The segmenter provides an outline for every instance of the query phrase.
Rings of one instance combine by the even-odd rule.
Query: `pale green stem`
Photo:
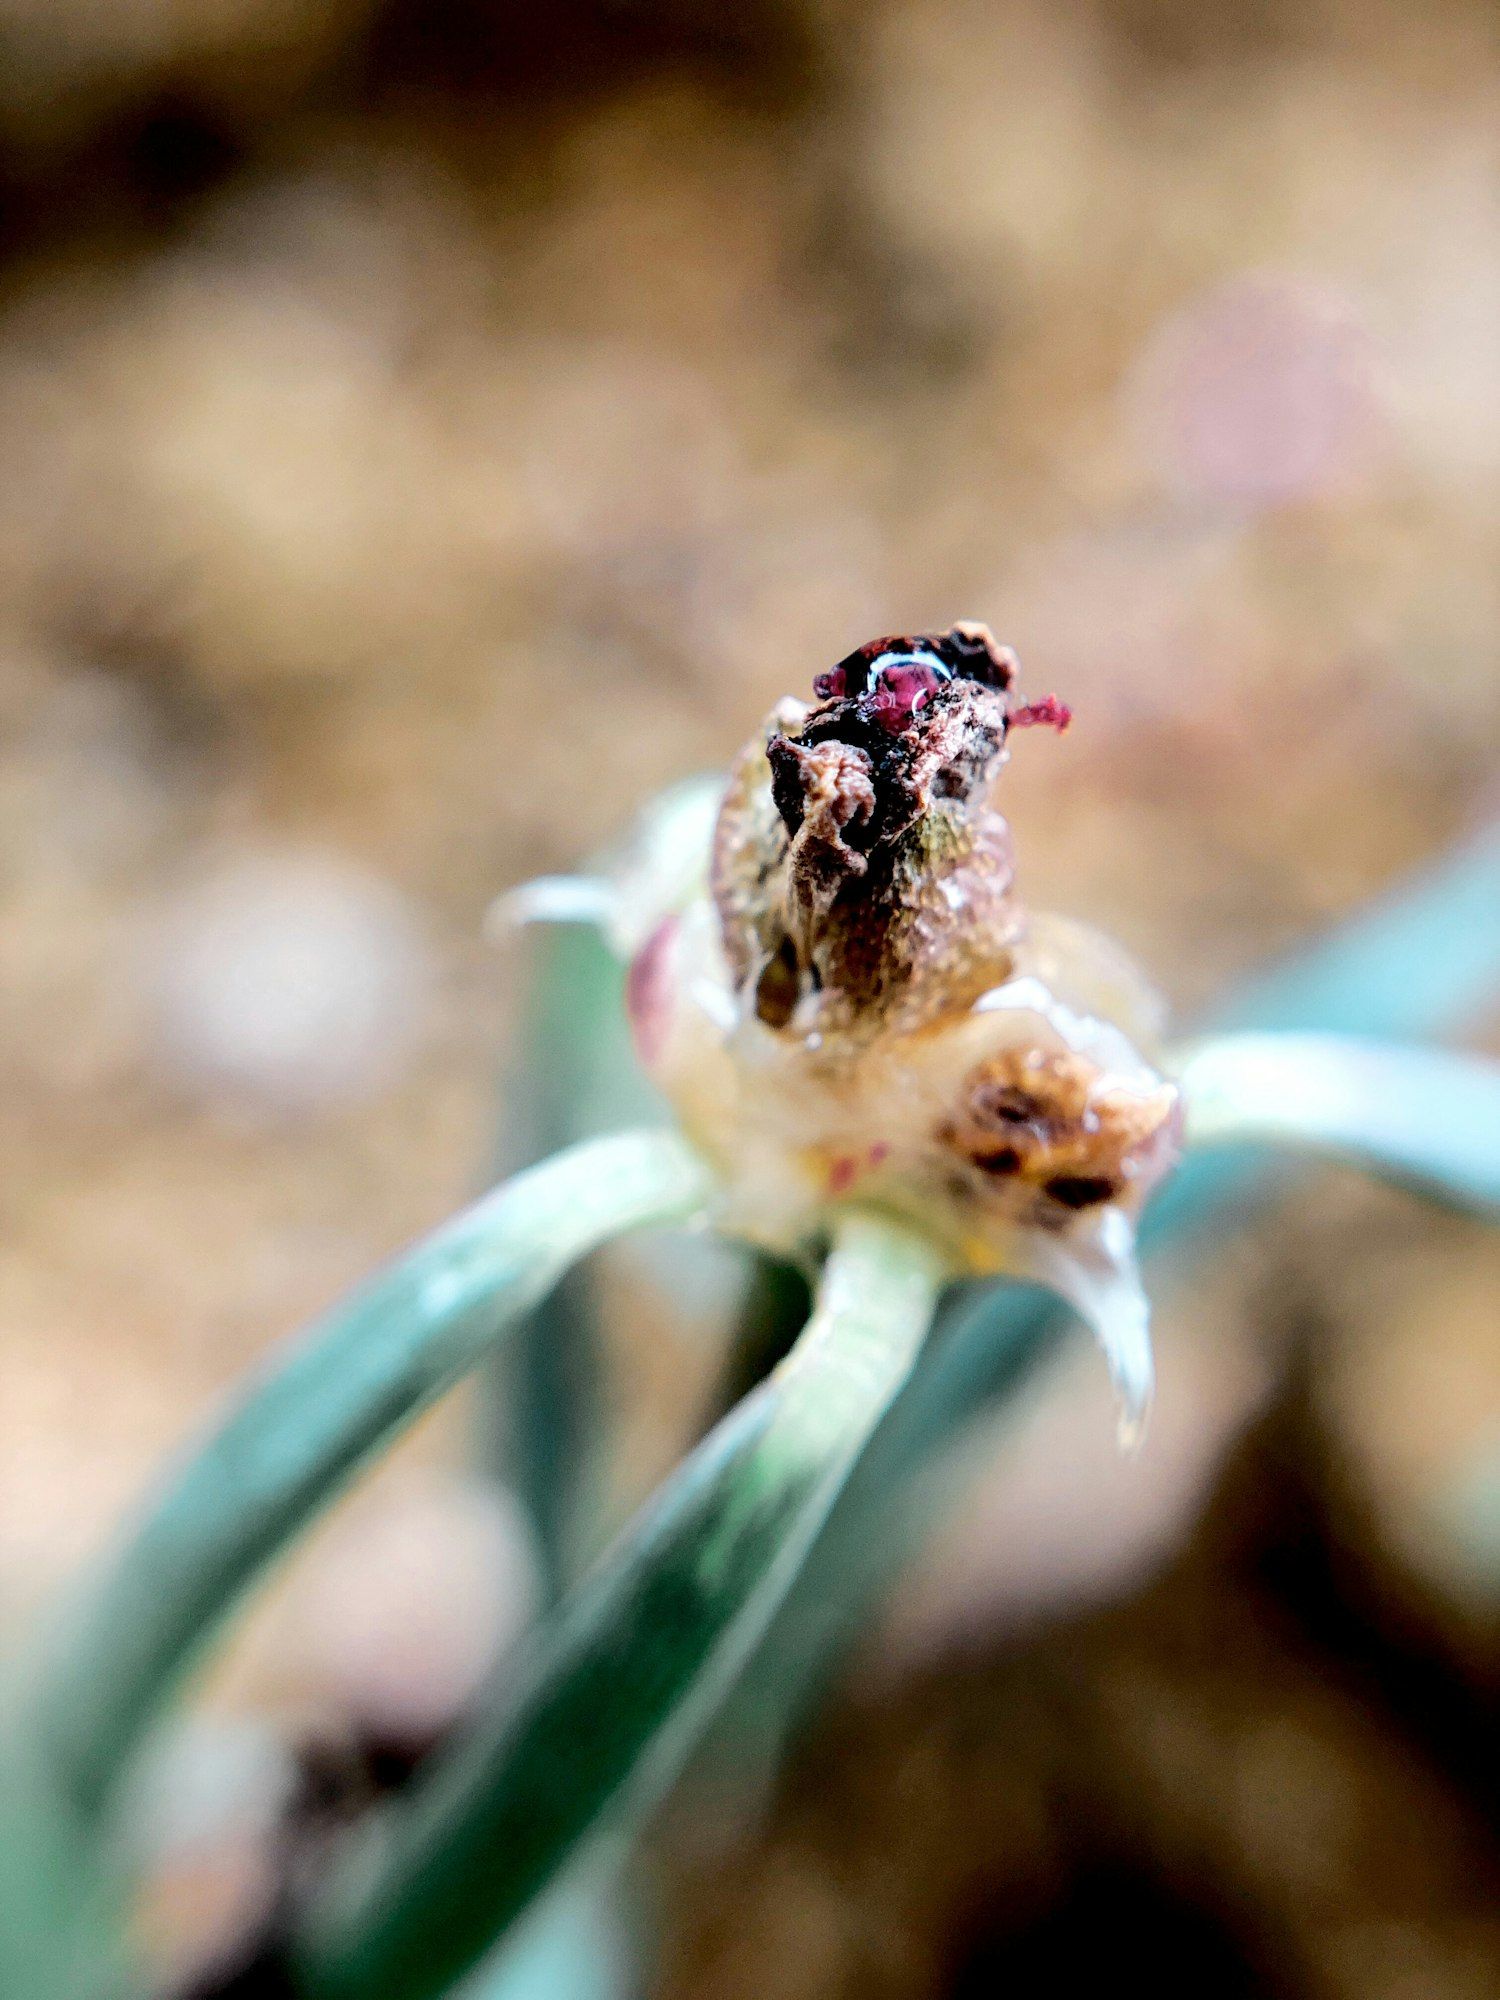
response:
[[[785,1362],[679,1468],[623,1542],[567,1607],[527,1668],[517,1668],[512,1700],[459,1744],[411,1802],[355,1853],[301,1946],[298,1989],[316,2000],[431,2000],[447,1991],[572,1860],[606,1814],[614,1827],[660,1798],[782,1599],[855,1461],[910,1369],[928,1327],[943,1274],[935,1250],[895,1224],[855,1215],[841,1222],[810,1326]]]
[[[86,1813],[98,1810],[165,1700],[234,1604],[263,1568],[391,1437],[459,1379],[574,1261],[605,1239],[641,1225],[677,1223],[704,1209],[714,1192],[708,1169],[675,1133],[649,1130],[581,1143],[486,1195],[353,1293],[280,1354],[171,1478],[76,1605],[40,1675],[34,1731],[68,1801]]]

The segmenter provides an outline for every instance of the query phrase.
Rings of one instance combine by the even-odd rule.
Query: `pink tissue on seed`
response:
[[[626,977],[625,996],[627,1015],[637,1056],[648,1071],[655,1067],[663,1051],[671,1015],[672,984],[671,963],[681,921],[674,915],[663,918],[630,962]]]
[[[1073,712],[1070,706],[1055,695],[1049,693],[1033,703],[1023,705],[1010,712],[1009,722],[1012,727],[1046,726],[1056,728],[1060,734],[1068,728],[1073,718]]]

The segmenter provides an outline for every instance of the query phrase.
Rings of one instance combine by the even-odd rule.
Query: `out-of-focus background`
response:
[[[1079,717],[1066,740],[1026,741],[1003,782],[1031,898],[1107,924],[1187,1010],[1495,813],[1500,705],[1500,37],[1479,0],[1246,2],[830,0],[0,0],[0,1614],[15,1627],[82,1561],[165,1453],[269,1343],[474,1189],[506,1138],[498,1072],[517,968],[481,931],[496,892],[586,853],[664,781],[722,761],[770,703],[871,635],[983,616]],[[779,1791],[756,1818],[663,1838],[661,1990],[679,1999],[1073,1992],[1148,1956],[1195,1991],[1471,2000],[1500,1991],[1494,1713],[1500,1597],[1500,1266],[1475,1229],[1336,1176],[1161,1299],[1161,1409],[1144,1459],[1117,1461],[1101,1372],[1081,1351],[972,1482]],[[437,1728],[536,1599],[535,1563],[516,1508],[471,1469],[469,1411],[444,1411],[319,1536],[255,1616],[149,1808],[156,1884],[142,1922],[165,1979],[254,1921],[293,1747],[320,1730]],[[640,1267],[612,1321],[622,1503],[672,1459],[717,1364],[679,1293]]]

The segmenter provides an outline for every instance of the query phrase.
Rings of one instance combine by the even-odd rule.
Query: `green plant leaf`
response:
[[[454,2000],[628,2000],[640,1991],[638,1941],[615,1909],[614,1884],[608,1872],[581,1870],[561,1884],[557,1893],[540,1900],[503,1943],[460,1988]]]
[[[599,1241],[628,1228],[680,1220],[700,1210],[712,1195],[709,1172],[679,1137],[663,1130],[589,1141],[497,1189],[454,1218],[341,1303],[273,1361],[172,1479],[79,1603],[58,1647],[43,1663],[36,1724],[68,1797],[87,1811],[100,1807],[156,1712],[236,1600],[275,1555],[378,1449],[480,1359],[502,1328],[531,1306],[569,1265]]]
[[[1295,1029],[1395,1040],[1449,1039],[1494,1005],[1500,974],[1500,825],[1499,821],[1319,939],[1245,983],[1210,1012],[1204,1031]]]
[[[509,1706],[485,1716],[351,1867],[316,1918],[301,1959],[301,1989],[318,2000],[428,2000],[449,1987],[576,1857],[606,1811],[614,1819],[653,1802],[671,1780],[791,1581],[873,1427],[907,1374],[929,1324],[942,1275],[935,1250],[894,1224],[854,1215],[841,1224],[810,1324],[786,1361],[707,1438],[666,1483],[620,1547],[571,1601],[519,1680]]]
[[[0,1691],[0,1708],[7,1720],[0,1742],[0,1994],[31,2000],[138,2000],[139,1987],[125,1941],[126,1885],[116,1849],[89,1840],[67,1800],[59,1797],[51,1772],[30,1735],[14,1726],[13,1690],[8,1683]]]
[[[483,1371],[480,1413],[487,1459],[514,1488],[535,1536],[544,1604],[556,1603],[571,1580],[592,1523],[597,1483],[604,1477],[600,1409],[604,1394],[596,1276],[586,1264],[573,1267],[517,1325],[505,1347]],[[514,1172],[612,1126],[663,1122],[666,1109],[635,1066],[625,1023],[623,966],[594,925],[552,925],[529,928],[516,941],[528,949],[523,1015],[506,1090],[500,1170]]]
[[[1264,1143],[1341,1157],[1434,1196],[1483,1213],[1500,1212],[1500,1065],[1438,1048],[1377,1042],[1327,1034],[1266,1033],[1210,1037],[1185,1050],[1179,1068],[1186,1108],[1186,1134],[1189,1144]]]

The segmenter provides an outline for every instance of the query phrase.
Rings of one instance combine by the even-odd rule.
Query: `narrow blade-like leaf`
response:
[[[941,1275],[935,1251],[893,1224],[853,1216],[841,1228],[809,1327],[785,1363],[679,1467],[617,1551],[573,1601],[520,1680],[509,1708],[483,1719],[387,1831],[384,1845],[357,1857],[305,1943],[303,1989],[318,2000],[427,2000],[445,1992],[574,1857],[607,1810],[639,1809],[661,1795],[798,1570],[802,1558],[872,1429],[909,1370],[931,1317]]]
[[[576,1569],[606,1469],[601,1420],[604,1395],[597,1276],[586,1263],[573,1267],[514,1329],[511,1339],[481,1375],[480,1417],[486,1458],[514,1488],[535,1536],[543,1598],[550,1605],[562,1595]],[[536,927],[519,939],[530,948],[523,1013],[505,1092],[500,1170],[520,1171],[569,1144],[607,1129],[665,1121],[665,1107],[648,1088],[631,1055],[623,999],[624,969],[602,935],[591,924]]]
[[[99,1805],[166,1696],[249,1583],[367,1459],[478,1360],[501,1329],[536,1301],[567,1267],[601,1240],[638,1225],[679,1221],[701,1208],[712,1193],[709,1172],[680,1138],[663,1130],[588,1141],[483,1197],[334,1308],[272,1363],[164,1489],[78,1604],[59,1649],[44,1663],[38,1725],[66,1790],[85,1809]]]
[[[1458,1205],[1489,1213],[1500,1211],[1500,1066],[1454,1051],[1321,1034],[1235,1034],[1207,1039],[1185,1051],[1180,1071],[1187,1113],[1186,1138],[1196,1144],[1265,1143],[1341,1157]]]

